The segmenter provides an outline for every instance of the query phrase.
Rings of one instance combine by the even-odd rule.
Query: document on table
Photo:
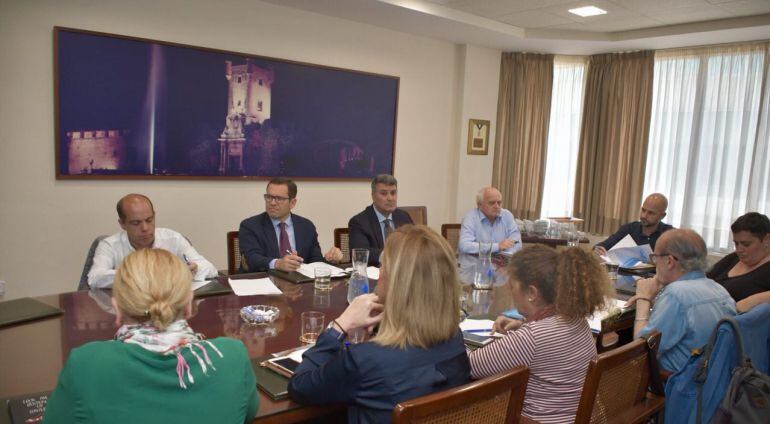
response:
[[[210,283],[212,281],[208,280],[204,280],[202,281],[192,281],[191,287],[192,289],[192,291],[194,291]]]
[[[505,335],[491,331],[494,321],[487,319],[483,319],[479,320],[475,319],[466,319],[461,321],[459,325],[461,331],[472,333],[480,336],[484,336],[501,337]]]
[[[313,263],[307,263],[309,264],[302,263],[297,271],[298,272],[310,278],[315,278],[315,268],[329,268],[332,278],[342,277],[347,276],[346,271],[338,267],[328,264],[324,262],[315,262]]]
[[[649,259],[649,255],[652,251],[649,244],[641,245],[637,246],[631,235],[627,235],[608,251],[606,255],[601,256],[602,260],[608,263],[615,264],[625,268],[641,267],[645,267],[645,261]]]
[[[607,299],[608,308],[602,310],[596,311],[591,317],[587,318],[591,330],[595,333],[599,333],[601,330],[601,324],[604,319],[614,314],[620,313],[627,308],[624,308],[626,300],[614,299]]]
[[[261,278],[259,279],[229,279],[229,283],[235,294],[239,296],[268,295],[279,295],[284,293],[274,284],[270,278]]]

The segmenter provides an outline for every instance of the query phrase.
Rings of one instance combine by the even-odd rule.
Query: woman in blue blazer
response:
[[[289,385],[289,395],[295,401],[307,404],[344,403],[348,405],[348,422],[389,423],[393,407],[399,402],[464,384],[470,380],[470,368],[459,326],[460,296],[461,288],[454,253],[444,238],[428,227],[408,225],[400,228],[388,237],[381,259],[382,265],[376,293],[357,297],[341,315],[332,321],[327,330],[320,335],[315,346],[306,352]],[[358,344],[345,344],[346,334],[357,329],[370,329],[379,323],[378,333],[365,342]]]

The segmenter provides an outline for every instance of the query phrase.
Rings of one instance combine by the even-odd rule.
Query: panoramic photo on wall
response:
[[[303,179],[367,179],[379,173],[393,173],[399,79],[395,77],[166,43],[55,27],[55,45],[57,178],[263,178],[281,176]]]

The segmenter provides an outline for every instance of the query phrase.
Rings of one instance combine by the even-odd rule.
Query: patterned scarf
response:
[[[148,323],[141,324],[123,325],[116,334],[115,339],[122,342],[136,344],[149,351],[166,356],[173,355],[177,356],[177,373],[180,387],[187,388],[183,377],[185,373],[190,384],[194,384],[194,380],[187,362],[181,353],[184,348],[188,349],[196,359],[204,374],[207,374],[207,365],[216,370],[205,348],[206,344],[210,347],[221,357],[223,356],[219,349],[210,342],[204,339],[202,334],[193,332],[186,320],[182,319],[171,323],[163,332]],[[196,347],[201,353],[196,352]]]

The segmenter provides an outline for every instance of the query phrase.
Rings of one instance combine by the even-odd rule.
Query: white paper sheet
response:
[[[194,291],[210,283],[212,281],[208,280],[203,280],[205,281],[193,281],[191,287],[193,291]]]
[[[302,263],[297,271],[302,274],[310,278],[315,278],[315,268],[329,268],[332,278],[345,276],[346,274],[344,270],[338,267],[322,262],[315,262],[313,263],[307,263],[309,264]]]
[[[380,271],[378,267],[373,266],[369,266],[366,268],[367,276],[369,279],[378,280],[379,278],[379,273]],[[352,273],[353,269],[353,268],[350,267],[345,269],[345,272]]]
[[[491,330],[494,321],[486,319],[481,320],[471,319],[466,319],[460,322],[459,326],[462,331],[471,331],[475,332],[478,330]]]
[[[587,318],[590,327],[593,332],[597,333],[601,331],[601,322],[611,314],[616,313],[618,309],[624,310],[625,300],[617,299],[606,299],[609,306],[608,309],[596,311],[591,317]]]
[[[310,346],[306,347],[308,348],[299,349],[294,351],[287,356],[297,362],[300,363],[302,362],[302,354],[310,348]]]
[[[637,244],[631,236],[632,235],[626,235],[626,236],[613,246],[610,250],[629,247],[635,247],[638,245]]]
[[[284,293],[268,278],[262,278],[260,279],[229,279],[230,285],[236,295],[241,296],[264,295],[279,295]]]

